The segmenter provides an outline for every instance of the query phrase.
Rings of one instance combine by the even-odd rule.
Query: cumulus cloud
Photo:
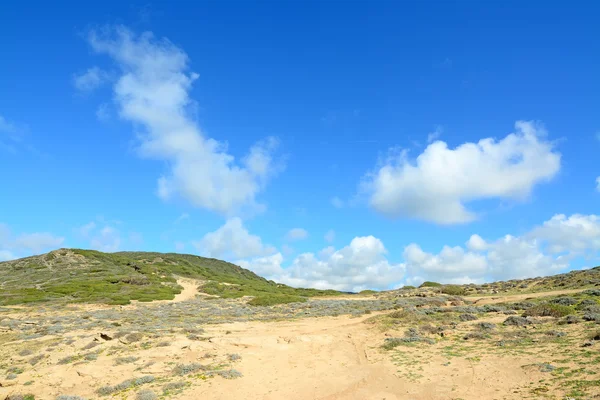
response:
[[[296,241],[305,239],[308,237],[308,233],[305,229],[301,228],[292,228],[286,235],[286,239],[290,241]]]
[[[489,241],[476,234],[471,235],[463,246],[445,246],[437,253],[426,252],[419,244],[411,243],[404,248],[401,261],[396,263],[389,260],[386,248],[380,239],[372,236],[356,237],[346,246],[340,249],[329,246],[316,253],[303,253],[286,262],[286,254],[278,252],[273,254],[238,260],[236,263],[272,280],[297,287],[328,288],[347,291],[359,291],[365,289],[387,289],[405,284],[418,285],[425,280],[438,281],[444,283],[476,283],[550,275],[565,271],[576,257],[585,256],[587,261],[600,259],[600,217],[596,215],[585,215],[576,214],[569,216],[557,215],[520,236],[506,235]]]
[[[97,67],[93,67],[88,69],[83,73],[74,75],[73,79],[73,83],[76,89],[83,92],[89,92],[101,86],[108,81],[108,73]]]
[[[114,86],[114,97],[120,116],[138,126],[139,151],[142,156],[168,162],[169,171],[159,178],[157,192],[161,199],[183,198],[195,206],[228,215],[241,211],[260,212],[265,206],[257,202],[256,197],[265,187],[267,183],[283,166],[273,157],[278,144],[277,138],[268,138],[257,143],[238,161],[229,153],[226,145],[208,137],[203,133],[193,116],[194,101],[189,97],[192,86],[199,75],[189,71],[189,59],[185,52],[167,39],[157,39],[149,32],[137,35],[122,26],[101,31],[91,31],[88,38],[92,49],[98,53],[107,55],[113,59],[121,71]]]
[[[14,235],[6,224],[0,224],[0,261],[5,261],[34,254],[42,253],[47,250],[53,250],[61,246],[65,239],[61,237],[45,232],[27,233],[22,233],[18,235]]]
[[[235,217],[226,221],[226,223],[215,231],[206,234],[201,240],[193,242],[193,244],[201,254],[210,257],[229,258],[243,258],[261,256],[274,253],[275,249],[271,246],[265,246],[259,236],[250,234],[243,224],[242,219]]]
[[[79,227],[75,228],[75,232],[83,239],[87,240],[91,249],[107,252],[114,252],[119,250],[122,243],[121,234],[114,226],[110,225],[120,221],[107,221],[102,217],[97,218],[98,224],[96,222],[92,221]],[[138,233],[133,232],[129,235],[129,239],[132,245],[139,245],[142,240],[142,235]]]
[[[569,267],[570,262],[576,257],[583,256],[597,260],[600,255],[600,217],[596,215],[587,215],[575,214],[568,217],[562,214],[558,214],[521,236],[506,235],[496,240],[487,241],[477,234],[472,235],[466,243],[467,250],[460,247],[444,247],[439,254],[426,253],[416,244],[411,244],[404,249],[404,256],[408,273],[413,281],[432,280],[463,283],[526,278],[531,277],[556,274]]]
[[[17,237],[14,242],[15,247],[29,250],[35,253],[39,253],[43,250],[49,248],[57,248],[64,242],[64,238],[55,236],[49,233],[32,233],[30,234],[22,234]]]
[[[475,219],[476,215],[466,207],[469,202],[482,199],[526,199],[536,184],[551,180],[560,170],[561,155],[555,151],[551,142],[546,139],[546,132],[540,124],[534,122],[518,121],[515,125],[515,132],[498,141],[492,138],[483,139],[476,143],[465,143],[452,150],[444,141],[434,141],[414,161],[409,159],[406,151],[395,152],[374,171],[364,177],[361,187],[369,196],[370,205],[377,211],[389,217],[409,217],[444,224],[466,223]]]
[[[580,254],[590,251],[600,251],[600,218],[596,215],[587,215],[575,214],[568,217],[563,214],[557,214],[540,226],[532,230],[527,236],[532,239],[542,240],[548,244],[548,250],[552,253],[561,253],[567,251],[571,253]]]
[[[391,288],[403,278],[405,269],[404,264],[392,264],[386,259],[387,251],[380,239],[371,236],[354,238],[349,245],[337,250],[332,247],[324,248],[317,256],[313,253],[304,253],[297,256],[289,267],[285,268],[281,266],[284,259],[280,252],[270,256],[238,261],[240,265],[266,277],[270,279],[296,287],[311,287],[321,289],[333,289],[347,291],[358,291],[369,288]]]
[[[97,250],[105,252],[115,252],[119,250],[121,243],[121,239],[119,231],[113,227],[109,226],[105,226],[93,235],[90,240],[90,244],[91,248]]]

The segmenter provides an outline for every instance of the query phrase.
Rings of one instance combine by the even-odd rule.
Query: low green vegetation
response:
[[[448,295],[457,296],[461,296],[465,294],[465,289],[462,287],[458,285],[443,285],[441,289],[441,292]]]
[[[250,300],[247,304],[255,306],[270,306],[280,304],[284,304],[302,302],[306,302],[308,298],[304,297],[284,294],[268,294],[266,295],[260,295]]]
[[[306,297],[341,294],[332,290],[298,289],[264,279],[250,271],[233,264],[219,260],[191,255],[169,253],[131,252],[105,253],[91,250],[71,249],[61,249],[46,254],[0,263],[0,279],[4,284],[3,289],[0,293],[0,305],[6,305],[52,301],[65,301],[71,303],[86,303],[129,304],[131,300],[146,302],[156,300],[170,300],[181,291],[181,287],[177,284],[175,276],[192,278],[208,282],[199,289],[205,293],[227,298],[237,298],[246,296],[269,297],[274,294]]]
[[[441,284],[436,282],[426,281],[419,286],[420,288],[429,287],[440,287],[443,285]]]

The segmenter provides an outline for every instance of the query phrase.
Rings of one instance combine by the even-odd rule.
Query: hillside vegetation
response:
[[[145,301],[173,299],[181,290],[176,280],[177,276],[197,279],[206,282],[198,289],[202,292],[227,298],[237,298],[245,296],[255,296],[255,304],[269,304],[292,301],[305,301],[308,296],[334,295],[340,292],[309,289],[297,289],[267,280],[246,269],[224,261],[191,255],[169,253],[131,252],[105,253],[97,251],[74,249],[59,249],[46,254],[0,263],[0,305],[18,304],[53,300],[86,303],[127,304],[132,300]]]

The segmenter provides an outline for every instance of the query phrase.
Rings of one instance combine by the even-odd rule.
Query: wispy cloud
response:
[[[101,86],[109,80],[109,74],[105,71],[97,67],[93,67],[88,69],[84,72],[73,76],[73,83],[76,89],[82,92],[90,92],[96,89]]]
[[[189,59],[185,51],[166,39],[156,39],[150,31],[138,35],[123,26],[116,26],[99,31],[93,30],[88,35],[89,44],[95,52],[109,56],[118,66],[121,72],[115,77],[114,96],[120,117],[141,127],[136,133],[140,141],[139,152],[143,157],[165,160],[171,166],[168,173],[158,179],[158,196],[164,200],[182,198],[195,206],[227,215],[237,214],[243,211],[250,213],[260,212],[266,207],[255,199],[264,189],[268,181],[283,169],[283,163],[273,157],[279,142],[275,137],[267,138],[253,145],[246,155],[236,162],[234,156],[228,153],[226,145],[208,137],[203,133],[190,110],[195,103],[190,97],[190,91],[199,74],[189,71]],[[94,87],[103,80],[101,73],[93,68],[82,75],[80,82],[83,88]]]

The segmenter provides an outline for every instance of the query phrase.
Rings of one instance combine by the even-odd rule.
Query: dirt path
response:
[[[470,297],[464,297],[468,299],[475,302],[474,303],[478,305],[493,304],[507,302],[511,302],[522,301],[542,297],[556,296],[561,295],[578,293],[583,291],[587,289],[571,289],[567,290],[549,291],[544,292],[528,293],[524,293],[508,295]]]
[[[318,399],[325,400],[348,399],[401,399],[406,390],[403,382],[395,376],[396,368],[387,357],[378,350],[383,336],[374,330],[372,326],[362,323],[366,317],[352,318],[345,317],[312,319],[290,322],[258,323],[236,323],[219,326],[214,332],[220,336],[211,339],[216,351],[238,352],[242,357],[239,368],[245,376],[239,380],[208,380],[206,384],[187,392],[180,398],[241,399]],[[223,331],[232,332],[224,336]]]

